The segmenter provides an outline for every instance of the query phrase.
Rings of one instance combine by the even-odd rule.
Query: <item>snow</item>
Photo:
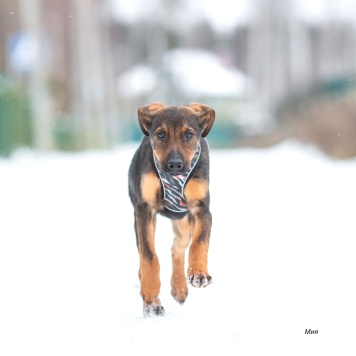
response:
[[[209,22],[215,31],[220,34],[231,34],[236,27],[245,25],[253,18],[258,7],[261,1],[241,0],[236,1],[226,0],[198,0],[194,1],[184,0],[177,2],[173,2],[168,5],[163,1],[157,0],[150,0],[148,6],[146,0],[139,0],[133,1],[129,0],[111,1],[112,13],[117,21],[129,24],[145,21],[160,21],[166,25],[180,31],[191,31],[192,25],[205,20]],[[338,19],[338,20],[354,22],[356,15],[355,11],[356,7],[354,0],[316,0],[312,1],[308,0],[292,0],[289,5],[295,8],[295,12],[298,18],[311,23],[321,23],[327,21]]]
[[[354,0],[315,0],[312,2],[308,0],[303,0],[295,2],[297,15],[304,20],[311,23],[318,23],[328,21],[343,20],[355,22],[356,17],[355,11],[356,7]]]
[[[250,12],[250,3],[244,0],[240,0],[233,3],[229,0],[220,0],[218,4],[213,0],[200,0],[194,1],[184,0],[177,2],[168,3],[164,1],[154,0],[150,0],[148,5],[147,0],[139,0],[133,1],[129,0],[111,1],[112,14],[117,21],[129,24],[146,21],[158,21],[163,23],[167,26],[180,31],[190,31],[191,25],[205,20],[210,22],[215,30],[222,33],[228,33],[232,31],[237,24],[245,24]]]
[[[198,0],[197,4],[200,8],[197,13],[201,12],[204,13],[206,19],[210,22],[213,27],[215,31],[222,33],[228,33],[232,32],[235,27],[239,25],[245,25],[249,18],[251,14],[252,9],[255,5],[254,1],[239,0],[233,2],[230,0],[220,0],[217,2],[214,0]]]
[[[168,52],[165,56],[165,63],[168,70],[172,72],[172,76],[178,87],[189,96],[226,97],[235,97],[245,98],[251,89],[251,80],[244,74],[236,68],[230,68],[223,66],[217,56],[207,51],[195,49],[190,49],[180,48]],[[209,76],[205,75],[209,72]]]
[[[118,89],[121,95],[126,98],[141,96],[148,94],[154,89],[157,83],[157,76],[155,72],[152,68],[147,65],[141,63],[136,65],[135,65],[123,74],[120,77],[118,81]]]
[[[204,50],[182,48],[167,51],[164,57],[164,69],[175,85],[178,90],[183,92],[188,97],[207,97],[224,98],[228,97],[237,98],[246,98],[253,92],[253,85],[251,79],[236,68],[224,66],[216,55]],[[118,90],[122,96],[128,98],[147,94],[153,90],[157,86],[159,78],[159,73],[155,72],[153,68],[145,64],[140,63],[134,66],[120,76],[118,80]],[[205,73],[210,73],[208,77]]]
[[[0,159],[0,355],[136,355],[143,352],[147,355],[215,354],[236,355],[355,355],[354,337],[356,333],[355,242],[356,161],[333,161],[312,148],[291,141],[269,149],[211,150],[211,207],[213,222],[208,269],[215,281],[206,289],[189,289],[189,296],[184,306],[178,305],[170,295],[170,249],[172,238],[170,221],[162,217],[158,219],[156,238],[157,251],[161,264],[161,300],[167,314],[163,317],[143,319],[137,272],[138,262],[133,225],[133,211],[127,195],[127,171],[136,143],[108,152],[89,152],[78,154],[43,154],[19,151],[11,160]],[[318,329],[318,335],[305,335],[305,329]]]

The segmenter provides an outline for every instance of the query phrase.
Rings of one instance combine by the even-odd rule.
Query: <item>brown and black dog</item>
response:
[[[165,314],[159,299],[160,285],[160,265],[155,250],[154,238],[157,213],[172,219],[174,235],[172,250],[173,271],[171,280],[172,294],[176,301],[183,304],[188,294],[187,280],[193,287],[205,287],[211,283],[212,279],[207,270],[209,242],[212,218],[209,208],[209,153],[207,143],[204,138],[209,133],[215,118],[215,111],[206,105],[195,103],[185,106],[165,106],[158,102],[138,109],[138,116],[140,127],[145,135],[132,160],[129,171],[129,194],[134,207],[136,240],[140,259],[139,276],[143,301],[143,311],[145,316]],[[186,279],[184,269],[184,261],[185,251],[190,242],[188,270]]]

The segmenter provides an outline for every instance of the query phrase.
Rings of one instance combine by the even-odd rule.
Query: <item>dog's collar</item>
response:
[[[184,188],[187,181],[189,177],[197,163],[200,157],[201,151],[201,147],[200,144],[191,161],[191,167],[189,171],[178,175],[172,175],[163,171],[159,169],[155,156],[153,155],[154,160],[157,171],[159,175],[164,195],[163,200],[163,204],[165,208],[171,211],[175,212],[184,213],[188,211],[187,204],[184,195]]]

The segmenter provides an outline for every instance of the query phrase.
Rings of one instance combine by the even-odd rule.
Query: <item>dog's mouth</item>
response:
[[[178,176],[183,175],[183,176],[187,175],[188,170],[184,170],[186,171],[168,171],[170,172],[165,171],[165,173],[170,175],[173,176]]]

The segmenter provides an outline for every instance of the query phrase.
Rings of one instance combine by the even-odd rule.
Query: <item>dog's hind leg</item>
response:
[[[186,278],[184,270],[185,254],[186,249],[189,244],[190,240],[191,232],[191,228],[188,216],[187,216],[182,219],[178,220],[172,220],[173,230],[175,235],[173,244],[172,249],[172,264],[173,268],[171,282],[172,289],[171,292],[176,301],[182,304],[186,300],[188,292]]]
[[[139,204],[135,210],[135,220],[140,262],[139,276],[141,284],[141,295],[143,299],[143,312],[145,317],[153,315],[164,315],[164,309],[161,305],[159,298],[160,286],[160,267],[158,258],[155,251],[154,238],[156,223],[156,213],[149,208],[147,204]]]

